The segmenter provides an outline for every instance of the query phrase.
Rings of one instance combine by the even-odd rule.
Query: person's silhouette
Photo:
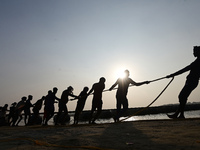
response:
[[[98,83],[94,83],[91,89],[88,93],[89,96],[94,90],[92,104],[92,107],[90,115],[89,123],[93,123],[94,124],[96,119],[97,119],[100,114],[102,110],[102,103],[103,105],[102,98],[102,93],[105,88],[105,81],[107,80],[103,77],[100,78]],[[93,118],[93,114],[96,109],[97,109],[97,112],[95,116]]]
[[[134,81],[130,78],[129,77],[129,72],[130,71],[126,70],[123,72],[125,73],[125,77],[123,78],[118,78],[116,82],[111,86],[109,90],[111,91],[114,87],[118,85],[118,88],[116,93],[117,107],[117,113],[115,117],[114,116],[114,121],[117,122],[118,122],[120,117],[128,110],[128,101],[127,96],[126,98],[128,92],[128,88],[130,84],[138,86],[145,84],[146,84],[150,83],[147,81],[138,83]],[[121,112],[121,105],[123,106],[123,110]]]
[[[77,96],[73,95],[73,90],[74,90],[72,86],[69,86],[67,89],[62,92],[61,99],[59,101],[58,106],[59,108],[56,120],[55,121],[55,125],[58,125],[59,120],[63,120],[61,122],[61,124],[64,124],[64,122],[68,114],[68,110],[66,104],[67,104],[69,100],[68,96],[69,98],[69,96],[78,98]],[[60,115],[61,117],[62,112],[64,112],[64,115],[62,119],[60,119]]]
[[[174,114],[170,115],[168,113],[168,117],[171,118],[185,118],[184,113],[184,109],[187,102],[187,100],[192,91],[198,86],[200,75],[200,46],[194,46],[193,51],[194,58],[195,57],[197,57],[197,59],[189,65],[182,69],[172,74],[167,76],[167,78],[173,77],[181,74],[185,72],[190,71],[186,79],[186,80],[185,84],[180,93],[178,97],[179,99],[179,104],[178,108]],[[180,112],[180,116],[179,114]]]
[[[35,117],[38,117],[39,115],[39,111],[41,110],[43,103],[44,99],[45,101],[45,96],[42,96],[42,98],[38,100],[37,101],[37,102],[32,105],[34,106],[32,110],[33,112]]]
[[[33,114],[33,116],[31,121],[33,121],[30,123],[35,124],[36,123],[37,125],[37,120],[41,120],[40,119],[39,111],[41,110],[43,103],[44,99],[45,101],[45,96],[42,96],[42,98],[36,101],[37,102],[33,104],[33,110],[32,108]]]
[[[53,93],[52,91],[48,91],[48,94],[45,98],[45,106],[44,111],[45,109],[43,121],[45,123],[42,125],[48,125],[48,121],[54,116],[55,106],[54,108],[54,103],[56,103],[55,99],[56,100],[60,100],[60,99],[56,97],[56,94],[58,90],[55,86],[53,89]]]
[[[33,96],[31,95],[29,95],[27,100],[26,101],[24,108],[24,121],[25,125],[28,125],[29,119],[31,118],[31,114],[30,107],[34,107],[33,106],[31,102],[32,98],[33,100]],[[27,119],[28,117],[28,121],[27,123]]]
[[[79,98],[78,99],[76,108],[74,118],[74,124],[78,124],[79,118],[80,113],[82,112],[85,105],[86,100],[88,96],[87,93],[87,91],[90,89],[88,87],[84,87],[83,91],[79,94]]]
[[[20,99],[22,100],[18,102],[15,108],[14,118],[13,121],[12,126],[18,126],[19,122],[21,121],[23,117],[22,116],[22,112],[24,109],[26,100],[28,99],[26,98],[25,96]]]
[[[6,113],[8,110],[8,104],[6,104],[2,107],[0,107],[0,126],[5,125],[9,124],[8,123],[6,117]]]
[[[8,118],[8,123],[11,125],[13,122],[13,120],[15,116],[15,108],[17,104],[16,102],[15,102],[11,104],[9,113]]]

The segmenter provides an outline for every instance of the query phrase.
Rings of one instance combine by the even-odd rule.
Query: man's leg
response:
[[[114,117],[114,121],[117,122],[118,122],[121,115],[120,116],[121,112],[121,100],[120,96],[116,96],[116,103],[117,101],[116,106],[116,110],[117,108],[116,112],[116,116]]]
[[[96,109],[96,108],[92,103],[92,107],[89,120],[89,124],[90,124],[93,117],[93,114]]]
[[[180,114],[179,118],[185,118],[184,115],[184,110],[189,96],[193,90],[197,87],[198,83],[193,83],[195,84],[186,84],[182,90],[179,95],[179,104],[180,102],[179,106],[179,110],[177,110],[181,113]]]
[[[187,102],[187,100],[192,91],[197,87],[198,83],[191,83],[193,84],[189,83],[189,85],[186,80],[186,83],[180,93],[178,97],[179,99],[179,105],[176,111],[173,115],[168,115],[169,118],[177,118],[179,114],[180,113],[179,119],[180,118],[185,118],[184,115],[184,109]]]
[[[95,121],[99,116],[101,114],[102,108],[102,101],[99,105],[98,103],[97,110],[97,112],[92,122],[93,123],[95,123]]]

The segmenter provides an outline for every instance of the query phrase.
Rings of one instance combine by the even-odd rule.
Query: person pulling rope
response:
[[[174,79],[174,77],[172,77],[172,78],[169,82],[165,87],[153,101],[148,105],[144,108],[138,111],[133,114],[128,116],[121,120],[119,121],[121,122],[126,120],[129,119],[129,118],[134,116],[142,112],[148,108],[156,101],[157,101],[157,100],[164,92],[172,82]],[[152,82],[154,82],[165,78],[167,77],[162,77],[164,78],[159,78],[155,80],[152,80]]]
[[[150,81],[138,82],[133,81],[130,77],[129,79],[129,72],[130,71],[126,70],[123,72],[125,73],[125,77],[123,79],[121,78],[118,79],[110,88],[111,89],[103,90],[103,92],[107,92],[113,90],[117,90],[116,94],[117,104],[117,113],[115,117],[114,116],[114,121],[117,122],[118,122],[120,117],[128,110],[128,98],[127,100],[126,96],[128,92],[128,87],[133,86],[139,86],[145,84],[147,84],[161,80],[166,78],[167,77],[163,77],[155,79]],[[158,99],[171,83],[172,82],[174,78],[172,78],[172,79],[163,90],[153,101],[153,102],[148,105],[148,106],[141,110],[135,113],[134,114],[127,117],[120,121],[123,121],[143,111],[149,107]],[[117,85],[119,86],[117,88],[113,88]],[[123,110],[121,110],[121,105],[123,106]],[[88,96],[92,94],[94,94],[93,93],[86,95]],[[71,99],[71,100],[75,100],[76,98],[75,99]]]
[[[118,86],[116,94],[117,108],[117,109],[115,117],[113,118],[115,122],[119,122],[119,118],[124,115],[124,114],[128,109],[128,98],[127,100],[128,88],[131,86],[140,86],[144,84],[150,84],[148,83],[153,82],[161,80],[165,78],[166,77],[159,78],[154,80],[141,82],[137,82],[133,81],[130,77],[129,79],[129,72],[130,71],[126,70],[123,72],[125,73],[125,77],[123,78],[118,78],[116,82],[110,87],[109,91],[113,90],[115,86],[119,85]],[[120,107],[123,106],[123,109]]]

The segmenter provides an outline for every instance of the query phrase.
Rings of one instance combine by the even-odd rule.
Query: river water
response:
[[[151,114],[147,115],[135,116],[129,118],[126,120],[124,121],[132,121],[147,120],[156,120],[169,119],[166,114]],[[200,118],[200,110],[196,110],[194,111],[185,111],[185,118]],[[98,119],[95,121],[97,124],[106,123],[112,123],[114,122],[113,118],[108,118],[110,119]],[[87,121],[80,121],[79,124],[87,124],[88,122],[89,121],[85,122]],[[73,116],[71,116],[70,121],[69,125],[70,124],[73,124]],[[53,125],[51,124],[53,124],[53,120],[51,119],[49,122],[49,124]],[[119,118],[122,119],[124,119],[124,117]]]
[[[156,120],[169,119],[166,114],[151,114],[147,115],[135,116],[129,118],[126,120],[124,121],[132,121],[149,120]],[[185,111],[185,118],[200,118],[200,110],[196,110],[194,111]],[[112,123],[114,122],[113,118],[108,118],[110,119],[98,119],[95,121],[97,124],[108,123]],[[70,122],[67,124],[73,124],[74,118],[73,120],[73,116],[71,113]],[[50,119],[48,123],[50,125],[54,125],[53,119]],[[24,121],[23,118],[19,124],[19,126],[24,126]],[[88,121],[80,121],[79,124],[88,124]],[[120,120],[125,118],[123,117],[121,117]]]

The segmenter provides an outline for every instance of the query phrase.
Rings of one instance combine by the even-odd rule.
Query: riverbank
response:
[[[179,104],[171,104],[167,105],[157,106],[146,107],[129,108],[124,115],[124,117],[129,116],[142,116],[146,115],[161,114],[165,114],[175,112],[177,109]],[[114,118],[112,117],[116,115],[116,109],[103,109],[99,117],[101,119],[105,119]],[[200,110],[200,103],[188,103],[185,107],[185,111],[191,111]],[[87,111],[83,111],[80,115],[79,120],[84,121],[89,120],[90,116],[90,110],[85,110]],[[69,112],[69,114],[74,115],[74,114],[73,110],[72,112]]]
[[[10,127],[0,127],[0,145],[1,149],[8,150],[36,149],[40,150],[44,150],[48,149],[53,150],[68,148],[69,149],[115,149],[120,149],[155,150],[165,150],[190,149],[195,150],[200,149],[200,137],[199,133],[200,129],[200,117],[195,119],[175,120],[162,120],[140,121],[126,122],[105,124],[85,125],[79,125],[75,126],[71,125],[65,126],[32,126]]]

